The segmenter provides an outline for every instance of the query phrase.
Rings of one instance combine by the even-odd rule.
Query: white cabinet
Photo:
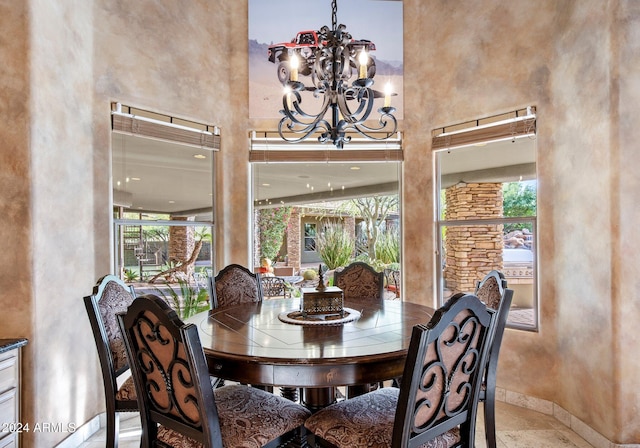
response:
[[[19,432],[20,428],[23,423],[20,417],[20,387],[21,365],[21,347],[26,344],[26,340],[8,340],[0,339],[0,448],[15,448],[19,447]]]

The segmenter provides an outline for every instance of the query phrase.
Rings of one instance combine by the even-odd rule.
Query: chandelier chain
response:
[[[338,30],[337,29],[337,2],[336,0],[332,0],[332,31]]]

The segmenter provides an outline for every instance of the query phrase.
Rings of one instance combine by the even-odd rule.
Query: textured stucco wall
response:
[[[534,104],[538,109],[540,333],[506,331],[498,381],[502,388],[555,402],[612,442],[637,444],[640,439],[637,342],[639,263],[632,257],[638,241],[638,136],[640,7],[635,0],[478,1],[404,0],[405,103],[404,116],[403,229],[404,295],[419,303],[433,304],[434,281],[433,188],[430,131],[435,128]],[[108,0],[57,2],[0,0],[0,29],[10,30],[11,40],[0,41],[1,71],[0,107],[3,112],[0,193],[2,240],[9,243],[0,259],[2,337],[26,336],[32,339],[26,355],[26,417],[32,421],[52,420],[82,423],[103,410],[100,374],[81,297],[89,292],[97,278],[109,270],[109,145],[109,102],[114,101],[221,126],[223,135],[216,173],[217,205],[216,264],[250,263],[248,130],[266,125],[248,120],[247,1],[140,1]],[[26,446],[52,446],[66,435],[53,433],[26,436]]]
[[[30,179],[31,173],[29,123],[30,72],[28,55],[30,42],[28,20],[28,8],[26,2],[13,2],[9,0],[0,0],[0,29],[4,37],[0,37],[0,129],[0,240],[2,244],[0,259],[0,338],[24,337],[31,340],[33,336],[31,321],[33,307],[32,280],[32,257],[31,190]],[[32,384],[33,344],[23,348],[23,381],[27,384]],[[26,418],[29,413],[22,413]]]
[[[631,372],[639,366],[633,349],[638,338],[627,322],[638,320],[637,290],[638,266],[627,254],[627,241],[637,241],[629,223],[637,222],[638,188],[637,164],[627,163],[638,159],[628,148],[637,143],[637,133],[627,121],[639,92],[637,83],[638,51],[638,6],[632,1],[450,2],[405,0],[405,129],[407,162],[404,167],[404,221],[405,249],[422,249],[423,263],[414,263],[414,255],[405,250],[405,271],[409,279],[423,279],[417,267],[424,270],[433,251],[431,236],[419,231],[433,219],[430,202],[426,210],[413,206],[425,200],[420,196],[431,191],[429,167],[415,169],[414,158],[428,159],[427,130],[534,104],[538,108],[539,250],[539,269],[540,333],[506,332],[498,380],[500,387],[556,403],[609,440],[618,443],[639,443],[640,433],[638,378]],[[405,288],[409,297],[431,286],[414,281]],[[413,187],[427,181],[427,189]],[[419,41],[406,36],[422,35]],[[425,271],[434,272],[431,264]]]

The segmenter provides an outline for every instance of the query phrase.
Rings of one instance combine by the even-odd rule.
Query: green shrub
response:
[[[378,236],[375,246],[375,258],[385,264],[394,263],[398,263],[400,256],[400,242],[399,235],[397,230],[388,230]]]
[[[260,210],[259,227],[259,233],[261,256],[275,261],[279,251],[283,243],[285,233],[291,213],[293,207],[279,207]]]
[[[125,269],[124,272],[124,280],[127,282],[133,282],[138,280],[139,276],[137,272],[130,269]]]
[[[360,256],[356,257],[354,261],[364,262],[365,263],[372,267],[372,268],[378,272],[382,272],[387,266],[387,264],[382,262],[381,260],[369,258],[367,254],[361,254]]]
[[[314,280],[318,277],[318,273],[313,269],[306,269],[308,270],[304,271],[303,276],[304,280]]]
[[[164,299],[168,304],[172,304],[174,309],[181,319],[186,319],[197,313],[208,310],[210,307],[208,290],[205,288],[199,288],[191,286],[186,280],[177,279],[178,286],[176,289],[168,283],[166,283],[168,290],[167,292],[156,287],[154,288]]]
[[[350,261],[353,255],[355,247],[355,243],[353,239],[344,229],[340,224],[329,224],[325,229],[318,237],[317,241],[318,245],[318,252],[322,260],[329,270],[332,270],[342,266],[346,266]]]

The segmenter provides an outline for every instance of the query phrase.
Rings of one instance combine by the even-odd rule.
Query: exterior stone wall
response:
[[[476,281],[482,278],[489,271],[493,269],[502,269],[503,231],[503,225],[492,225],[447,226],[445,236],[446,265],[444,271],[445,287],[453,293],[474,291]],[[503,218],[503,196],[501,183],[476,183],[470,184],[460,183],[445,190],[446,209],[445,214],[445,220],[460,220],[484,218]]]

